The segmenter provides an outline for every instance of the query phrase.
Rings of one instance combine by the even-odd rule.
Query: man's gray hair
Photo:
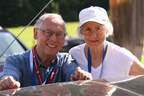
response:
[[[63,23],[65,27],[65,23],[62,17],[61,16],[61,15],[54,13],[46,13],[41,16],[39,18],[36,22],[35,27],[36,25],[36,28],[40,29],[41,26],[44,20],[48,18],[55,17],[61,19],[60,22],[61,23]]]

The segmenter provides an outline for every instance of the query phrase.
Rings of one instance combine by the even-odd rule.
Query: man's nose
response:
[[[50,39],[55,41],[57,38],[55,33],[53,33],[50,37]]]

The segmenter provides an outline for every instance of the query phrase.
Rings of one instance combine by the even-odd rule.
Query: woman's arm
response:
[[[144,75],[144,66],[141,62],[133,61],[133,63],[130,70],[129,75],[135,75],[133,76],[140,75]]]

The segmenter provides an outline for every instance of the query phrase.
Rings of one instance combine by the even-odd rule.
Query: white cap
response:
[[[97,6],[96,7],[92,6],[87,8],[86,8],[80,11],[79,16],[79,27],[80,27],[84,24],[90,21],[100,23],[98,24],[106,25],[104,24],[109,23],[109,19],[107,13],[105,9]]]

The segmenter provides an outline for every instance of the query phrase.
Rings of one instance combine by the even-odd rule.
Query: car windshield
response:
[[[17,40],[14,41],[14,42],[10,47],[5,53],[2,57],[0,57],[0,62],[4,62],[7,56],[13,55],[19,53],[21,53],[25,51],[22,46],[21,46]],[[7,33],[1,32],[0,35],[0,55],[2,54],[9,45],[15,38],[9,33]]]

